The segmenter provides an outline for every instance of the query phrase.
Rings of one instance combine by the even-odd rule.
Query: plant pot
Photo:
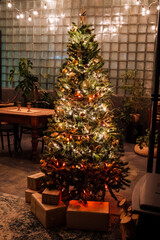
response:
[[[142,150],[137,143],[134,148],[135,153],[137,153],[139,155],[146,157],[148,157],[149,149],[148,145],[147,147],[145,143],[144,144],[143,142],[142,147],[143,145]],[[157,155],[157,147],[155,147],[154,150],[154,157],[158,156]]]

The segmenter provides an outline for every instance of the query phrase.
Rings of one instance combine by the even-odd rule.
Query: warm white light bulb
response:
[[[18,18],[16,19],[20,19],[20,15],[18,13],[16,17]]]
[[[142,16],[145,16],[146,14],[146,10],[144,6],[142,6]]]
[[[45,2],[44,7],[44,9],[47,9],[47,4]]]
[[[24,14],[22,12],[20,15],[21,20],[22,19],[24,18]]]
[[[158,5],[157,8],[157,10],[160,10],[160,5]]]
[[[36,17],[38,14],[39,13],[35,10],[34,9],[33,13]]]
[[[8,5],[9,6],[7,7],[12,8],[12,4],[9,0]]]
[[[142,10],[142,12],[145,12],[145,7],[143,5]]]
[[[28,18],[28,22],[29,20],[31,23],[32,19],[30,15]]]
[[[148,15],[150,14],[150,10],[148,8],[146,11],[147,16]]]
[[[136,3],[136,5],[139,5],[140,4],[139,0],[137,0]]]

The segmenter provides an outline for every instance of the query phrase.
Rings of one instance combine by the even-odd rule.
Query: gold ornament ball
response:
[[[65,67],[62,71],[62,73],[67,73],[68,71]]]
[[[78,65],[78,61],[77,60],[73,60],[72,62],[74,65]]]

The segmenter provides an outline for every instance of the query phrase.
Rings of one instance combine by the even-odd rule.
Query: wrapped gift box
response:
[[[33,190],[37,191],[38,189],[39,191],[39,187],[45,175],[44,173],[40,172],[35,174],[34,174],[27,177],[27,188]]]
[[[100,202],[88,201],[87,204],[80,203],[76,200],[71,200],[73,201],[70,201],[67,211],[66,222],[68,228],[77,229],[92,230],[103,231],[107,231],[108,229],[109,215],[109,203],[107,202]]]
[[[53,190],[45,189],[42,193],[42,203],[44,203],[54,205],[58,205],[60,201],[61,193],[61,191],[55,189]]]
[[[45,228],[49,228],[57,226],[64,225],[66,221],[66,205],[62,202],[61,202],[57,205],[42,204],[42,194],[36,193],[34,194],[32,194],[31,201],[31,210],[32,212],[37,218]]]
[[[25,192],[25,199],[26,203],[31,203],[31,195],[37,192],[37,191],[29,189],[28,188]]]

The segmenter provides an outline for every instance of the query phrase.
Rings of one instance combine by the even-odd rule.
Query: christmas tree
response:
[[[93,30],[92,26],[82,22],[79,28],[74,22],[69,32],[68,51],[67,49],[68,57],[60,70],[57,85],[57,92],[58,98],[55,104],[55,114],[49,121],[47,133],[45,137],[45,151],[41,160],[41,169],[46,175],[43,187],[51,189],[60,189],[62,192],[62,198],[65,202],[71,199],[77,199],[85,201],[94,199],[104,200],[105,192],[107,188],[113,197],[116,198],[115,191],[118,191],[128,185],[128,169],[127,164],[120,159],[123,153],[121,134],[118,130],[114,121],[114,117],[112,108],[111,99],[112,94],[110,84],[106,72],[102,70],[103,62]]]

